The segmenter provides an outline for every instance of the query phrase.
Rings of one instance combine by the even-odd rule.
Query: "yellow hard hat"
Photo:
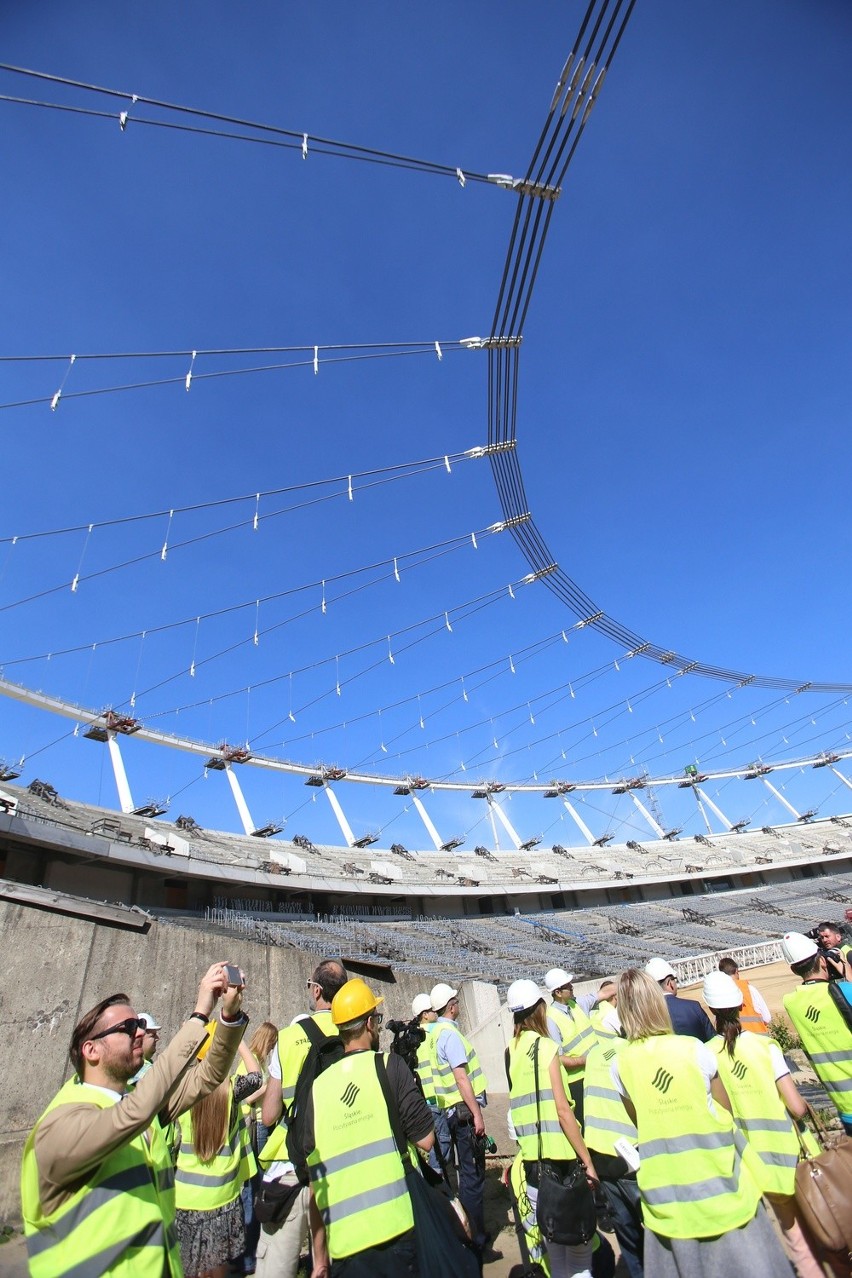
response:
[[[204,1059],[212,1043],[217,1024],[216,1020],[211,1020],[206,1025],[206,1029],[208,1037],[203,1041],[197,1052],[197,1058],[199,1061]]]
[[[356,977],[346,982],[334,997],[331,1006],[331,1017],[335,1025],[340,1026],[362,1018],[374,1011],[385,1000],[374,995],[363,979]]]

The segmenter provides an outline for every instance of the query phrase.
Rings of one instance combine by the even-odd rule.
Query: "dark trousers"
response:
[[[630,1278],[643,1278],[643,1264],[644,1228],[642,1221],[639,1188],[634,1178],[611,1181],[601,1180],[601,1187],[609,1205],[614,1225],[614,1231],[621,1247],[621,1253]]]
[[[331,1270],[332,1278],[418,1278],[419,1272],[417,1261],[414,1231],[412,1230],[384,1244],[366,1249],[350,1257],[332,1261]]]
[[[574,1116],[582,1132],[584,1124],[584,1083],[582,1078],[578,1080],[567,1084],[567,1089],[572,1105]]]
[[[473,1244],[479,1251],[484,1250],[486,1243],[484,1216],[484,1161],[478,1160],[477,1155],[473,1123],[460,1121],[456,1109],[447,1110],[450,1132],[455,1146],[458,1169],[458,1196],[468,1216]]]

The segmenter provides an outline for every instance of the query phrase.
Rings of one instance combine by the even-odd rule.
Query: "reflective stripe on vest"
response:
[[[299,1075],[310,1050],[311,1044],[305,1032],[298,1023],[286,1027],[279,1032],[276,1050],[280,1073],[283,1103],[287,1110],[292,1105]],[[331,1019],[330,1011],[323,1011],[313,1014],[311,1018],[327,1037],[337,1036],[338,1031]]]
[[[598,1040],[591,1022],[577,1003],[568,1007],[553,1001],[547,1010],[560,1032],[562,1040],[559,1050],[561,1056],[585,1056]],[[565,1068],[565,1077],[568,1083],[583,1079],[584,1066]]]
[[[782,999],[785,1009],[798,1033],[805,1051],[833,1103],[841,1114],[852,1114],[852,1037],[843,1017],[831,998],[828,981],[815,981],[801,985]]]
[[[732,1116],[714,1104],[710,1111],[704,1078],[697,1062],[694,1041],[684,1036],[667,1034],[629,1043],[618,1058],[620,1076],[637,1112],[640,1164],[637,1176],[645,1225],[664,1237],[696,1239],[718,1235],[746,1224],[755,1214],[760,1197],[759,1185],[749,1169],[756,1157],[735,1134]],[[737,1146],[737,1138],[745,1147],[741,1156]]]
[[[587,1056],[584,1080],[584,1140],[589,1149],[600,1153],[616,1156],[614,1141],[624,1137],[636,1146],[638,1139],[636,1127],[629,1118],[620,1094],[615,1087],[611,1075],[612,1060],[626,1048],[625,1040],[613,1037],[604,1040],[591,1049]]]
[[[541,1150],[543,1158],[563,1160],[576,1158],[576,1153],[562,1130],[551,1086],[549,1067],[558,1050],[554,1042],[529,1030],[525,1030],[509,1044],[511,1085],[510,1094],[510,1112],[516,1139],[525,1160],[534,1162],[538,1157],[538,1134],[534,1060],[536,1045],[538,1046],[538,1095],[541,1132]]]
[[[327,1243],[332,1259],[341,1259],[393,1239],[413,1228],[413,1215],[402,1164],[377,1074],[373,1051],[349,1053],[324,1071],[312,1084],[315,1148],[308,1154],[307,1161],[316,1203],[326,1229]]]
[[[116,1099],[97,1089],[81,1085],[76,1078],[67,1082],[46,1108],[27,1139],[22,1163],[21,1198],[31,1278],[93,1278],[106,1273],[122,1278],[163,1278],[164,1271],[178,1278],[183,1275],[174,1227],[174,1193],[167,1187],[169,1154],[159,1123],[155,1118],[147,1135],[140,1134],[108,1156],[90,1172],[87,1182],[50,1216],[43,1215],[39,1195],[35,1137],[41,1120],[58,1107],[71,1104],[89,1104],[101,1110],[116,1103]]]
[[[769,1034],[769,1028],[755,1009],[749,984],[741,978],[732,978],[743,997],[743,1002],[740,1012],[740,1022],[742,1029],[756,1034],[765,1035]]]
[[[475,1097],[482,1095],[487,1091],[487,1082],[478,1060],[476,1052],[472,1045],[456,1026],[448,1020],[439,1020],[431,1032],[429,1042],[434,1075],[435,1100],[439,1109],[446,1109],[460,1103],[462,1098],[451,1066],[440,1059],[438,1055],[438,1043],[446,1032],[456,1035],[463,1045],[467,1058],[467,1071],[472,1090]]]
[[[794,1195],[796,1169],[800,1148],[793,1122],[777,1090],[769,1041],[744,1031],[737,1039],[733,1058],[729,1053],[721,1037],[714,1038],[708,1046],[717,1056],[719,1073],[730,1099],[736,1123],[760,1158],[759,1184],[763,1193]],[[819,1152],[814,1141],[811,1152]]]
[[[417,1057],[416,1072],[421,1084],[424,1098],[427,1102],[435,1103],[435,1086],[433,1060],[430,1045],[431,1031],[425,1026],[421,1026],[427,1036],[417,1047]]]
[[[239,1196],[243,1184],[253,1176],[257,1169],[241,1107],[235,1100],[232,1081],[229,1085],[229,1121],[226,1139],[214,1157],[205,1163],[200,1160],[190,1140],[182,1141],[178,1154],[175,1181],[176,1202],[179,1209],[190,1211],[212,1211],[233,1201]],[[192,1135],[189,1115],[184,1118],[187,1136]]]

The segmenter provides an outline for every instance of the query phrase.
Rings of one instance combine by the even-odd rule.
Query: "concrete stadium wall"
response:
[[[149,1011],[160,1020],[166,1042],[193,1009],[199,977],[214,960],[231,960],[243,967],[247,982],[245,1005],[255,1027],[266,1018],[282,1026],[306,1006],[305,979],[316,964],[316,955],[293,948],[271,947],[209,934],[199,929],[154,923],[147,935],[0,900],[3,967],[0,994],[0,1222],[16,1223],[20,1218],[19,1181],[20,1157],[28,1130],[70,1073],[67,1049],[73,1027],[83,1013],[108,994],[124,991],[137,1011]],[[498,993],[495,987],[474,981],[462,987],[462,1028],[469,1031],[494,1092],[505,1091]],[[358,967],[371,987],[385,996],[385,1018],[409,1019],[411,999],[442,977],[440,972],[421,976],[407,972],[395,976]]]

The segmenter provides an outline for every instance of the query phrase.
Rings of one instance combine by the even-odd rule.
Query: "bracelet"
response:
[[[220,1022],[224,1025],[236,1025],[241,1023],[247,1019],[241,1011],[235,1019],[228,1018],[220,1009],[219,1016]]]
[[[206,1026],[208,1022],[208,1017],[198,1011],[192,1012],[187,1019],[196,1019]]]

